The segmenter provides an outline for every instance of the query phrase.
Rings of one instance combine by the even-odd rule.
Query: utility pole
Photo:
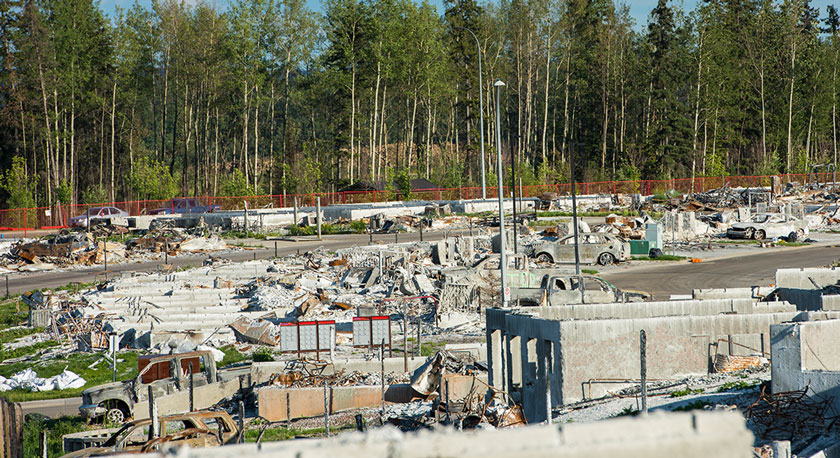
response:
[[[485,148],[483,108],[483,90],[482,67],[482,59],[480,43],[477,37],[470,29],[463,27],[455,27],[453,28],[467,31],[475,40],[478,52],[478,64],[479,86],[480,112],[480,143],[481,141],[480,152],[481,179],[482,187],[482,199],[486,200],[485,161]]]
[[[509,291],[507,287],[506,267],[505,239],[506,237],[504,225],[504,212],[503,203],[504,199],[503,184],[501,145],[500,116],[500,88],[506,85],[499,79],[494,84],[496,91],[496,131],[497,137],[496,141],[497,159],[497,172],[499,208],[500,249],[500,272],[501,270],[502,307],[506,307],[508,302]]]

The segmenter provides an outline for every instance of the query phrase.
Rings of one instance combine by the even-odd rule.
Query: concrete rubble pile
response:
[[[136,238],[128,239],[126,243],[106,240],[90,232],[70,232],[66,231],[54,236],[49,236],[32,241],[20,241],[11,245],[0,257],[0,263],[4,271],[31,272],[98,265],[157,259],[165,252],[170,256],[176,256],[183,253],[209,253],[231,249],[224,241],[217,236],[194,235],[181,230],[151,231]]]

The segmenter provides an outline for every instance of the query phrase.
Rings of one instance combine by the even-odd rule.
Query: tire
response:
[[[615,262],[615,257],[610,253],[605,252],[605,253],[600,254],[598,258],[598,264],[605,266],[612,264]]]
[[[766,235],[765,231],[761,230],[756,230],[753,235],[753,238],[756,240],[761,240],[765,239]]]
[[[118,401],[109,401],[104,404],[106,409],[107,409],[103,419],[103,423],[107,422],[108,424],[115,425],[121,425],[127,420],[128,416],[124,409],[120,406]]]
[[[786,238],[786,241],[790,243],[792,242],[796,242],[798,239],[799,238],[797,232],[793,231],[795,232],[791,232]]]
[[[538,262],[545,263],[554,263],[553,259],[551,255],[547,253],[539,253],[536,258]]]

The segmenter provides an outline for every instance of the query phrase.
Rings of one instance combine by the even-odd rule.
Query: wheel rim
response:
[[[116,424],[122,424],[124,420],[124,413],[118,408],[111,408],[107,413],[107,418],[109,422]]]
[[[606,265],[610,264],[612,260],[612,256],[608,253],[603,253],[599,258],[599,259],[601,265]]]
[[[798,229],[796,232],[797,238],[799,239],[803,238],[805,234],[803,229]]]
[[[758,240],[762,240],[765,238],[765,234],[764,231],[760,230],[756,231],[755,232],[755,239]]]
[[[537,258],[538,261],[545,263],[549,263],[552,261],[550,256],[544,253],[541,253]]]

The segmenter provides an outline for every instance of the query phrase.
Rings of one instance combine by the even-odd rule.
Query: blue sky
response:
[[[656,4],[658,0],[625,0],[630,6],[631,14],[636,20],[637,28],[641,28],[646,24],[649,13]],[[119,5],[126,8],[133,4],[135,0],[101,0],[101,5],[106,14],[111,14],[114,10],[115,5]],[[840,6],[840,0],[812,0],[812,6],[820,9],[820,17],[825,17],[825,6],[832,4]],[[682,3],[685,10],[693,9],[699,0],[672,0],[671,4]],[[321,11],[322,2],[319,0],[307,0],[309,7],[314,10]],[[442,13],[442,0],[431,0],[438,7],[438,11]],[[210,0],[216,1],[219,6],[223,8],[227,5],[227,0]],[[149,0],[139,0],[141,4],[148,6],[152,2]]]

